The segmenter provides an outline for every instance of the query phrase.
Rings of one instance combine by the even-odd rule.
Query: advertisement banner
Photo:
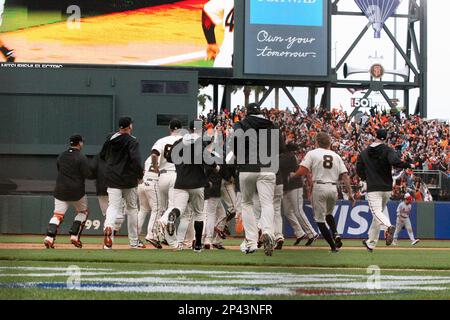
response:
[[[358,202],[356,206],[352,207],[350,202],[346,201],[339,201],[335,207],[333,214],[337,225],[337,229],[343,238],[352,238],[359,239],[366,238],[372,221],[372,214],[366,201]],[[389,202],[385,214],[389,215],[391,223],[395,226],[397,216],[396,211],[400,202]],[[317,226],[313,218],[313,213],[311,205],[306,201],[303,208],[307,216],[315,230],[318,231]],[[413,228],[414,234],[417,234],[416,206],[414,203],[412,207],[412,212],[410,217]],[[285,219],[284,223],[285,237],[293,237],[294,235],[290,226]],[[399,235],[399,239],[409,239],[406,230],[402,230]],[[384,239],[383,232],[380,232],[380,239]]]
[[[328,7],[326,0],[273,1],[269,0],[245,0],[245,23],[244,74],[315,76],[328,76]]]

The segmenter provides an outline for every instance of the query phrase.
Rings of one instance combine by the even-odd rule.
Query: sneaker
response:
[[[277,238],[276,243],[274,250],[282,250],[283,245],[284,243],[284,239],[278,239]]]
[[[366,248],[369,252],[373,252],[373,248],[369,246],[369,243],[368,245],[367,240],[363,240],[362,243]]]
[[[204,247],[205,250],[210,250],[211,249],[211,245],[209,244],[205,244]]]
[[[272,256],[274,248],[274,244],[272,239],[270,235],[265,233],[265,234],[262,235],[262,240],[264,248],[264,252],[266,256]]]
[[[315,234],[317,235],[313,236],[313,238],[307,239],[309,240],[305,243],[305,247],[306,245],[307,247],[313,245],[311,244],[319,238],[319,234]]]
[[[175,222],[177,218],[177,210],[179,216],[179,211],[176,209],[174,209],[169,213],[168,217],[168,221],[166,227],[167,231],[170,236],[173,236],[175,232]]]
[[[417,245],[420,241],[420,239],[417,239],[410,244],[413,246]]]
[[[212,245],[215,249],[224,250],[225,250],[225,247],[221,244],[214,244]]]
[[[104,231],[104,246],[110,249],[111,248],[112,248],[113,241],[112,238],[112,231],[111,227],[106,227]]]
[[[162,249],[162,245],[161,244],[158,240],[154,239],[150,239],[146,238],[144,239],[156,248],[158,249]]]
[[[46,236],[44,240],[44,244],[47,249],[54,249],[54,240],[56,239],[52,238],[54,237]]]
[[[306,235],[303,236],[298,238],[297,238],[293,245],[294,246],[298,246],[303,239],[304,239]]]
[[[145,249],[146,247],[144,243],[140,240],[138,240],[137,243],[133,244],[130,244],[131,249]]]
[[[78,236],[74,235],[71,235],[70,240],[73,245],[77,248],[81,249],[82,247],[82,243],[79,239]]]
[[[199,253],[203,250],[202,249],[201,245],[196,245],[193,247],[193,251],[197,253]]]
[[[334,239],[336,247],[336,248],[340,249],[343,245],[341,238],[342,237],[338,234],[336,234]]]
[[[393,240],[393,238],[395,231],[396,228],[394,226],[390,226],[385,232],[386,246],[390,246],[392,244]]]
[[[10,50],[10,51],[6,53],[5,57],[7,62],[15,62],[16,56],[15,58],[14,51],[15,50]]]

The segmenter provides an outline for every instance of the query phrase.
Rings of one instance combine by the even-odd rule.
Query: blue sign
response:
[[[358,202],[355,207],[351,207],[350,201],[339,201],[336,205],[333,213],[337,226],[338,232],[345,238],[363,239],[368,237],[368,231],[372,222],[372,214],[366,201]],[[396,211],[400,202],[389,202],[387,208],[392,226],[396,224],[397,215]],[[303,208],[312,226],[318,231],[318,229],[313,217],[312,206],[306,202]],[[412,212],[410,218],[415,236],[417,234],[416,209],[416,205],[413,203]],[[294,236],[291,228],[288,222],[284,220],[285,234],[287,236]],[[399,234],[399,239],[409,239],[406,230],[402,230]],[[383,239],[383,231],[380,234],[380,239]]]
[[[435,206],[435,239],[450,239],[450,203],[436,203]]]
[[[273,25],[306,26],[312,26],[321,27],[323,24],[323,0],[250,0],[250,24]]]

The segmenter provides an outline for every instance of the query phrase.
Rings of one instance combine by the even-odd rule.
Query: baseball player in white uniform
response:
[[[410,239],[413,246],[420,242],[420,239],[415,239],[412,226],[410,219],[410,214],[411,216],[413,197],[409,194],[405,194],[404,201],[400,203],[397,209],[397,214],[396,229],[394,235],[393,245],[397,245],[398,234],[400,233],[403,228],[406,228]]]
[[[214,67],[228,68],[232,67],[232,63],[234,39],[233,35],[234,31],[234,0],[211,0],[204,5],[202,16],[202,25],[204,32],[204,34],[208,44],[207,49],[207,60],[214,60]],[[220,50],[216,41],[215,30],[215,26],[219,25],[222,24],[224,29],[224,38]]]
[[[349,201],[355,202],[351,191],[350,180],[347,169],[341,157],[330,149],[331,143],[331,138],[325,133],[321,132],[316,135],[316,149],[307,153],[300,165],[299,170],[292,177],[304,175],[311,173],[313,185],[312,196],[312,201],[314,216],[320,231],[330,246],[332,252],[335,254],[342,245],[341,237],[337,231],[335,220],[332,214],[338,197],[337,185],[340,180],[344,182],[349,194]],[[327,229],[325,222],[331,229]]]
[[[0,51],[5,58],[7,62],[13,62],[15,61],[14,50],[10,49],[7,48],[4,44],[0,38]],[[0,28],[2,24],[2,18],[4,10],[5,0],[0,0]]]
[[[172,119],[169,124],[170,135],[162,138],[156,141],[152,148],[151,154],[145,164],[146,171],[144,176],[145,192],[148,202],[152,204],[151,212],[155,213],[150,216],[147,232],[145,239],[157,248],[161,245],[160,240],[166,240],[170,246],[176,246],[176,242],[175,237],[164,233],[167,224],[168,214],[161,216],[167,208],[172,197],[173,190],[176,178],[176,170],[174,164],[167,161],[167,156],[170,152],[174,143],[183,137],[178,133],[182,127],[182,123],[176,119]],[[143,211],[139,220],[143,221]]]

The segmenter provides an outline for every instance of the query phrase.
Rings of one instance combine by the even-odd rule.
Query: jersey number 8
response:
[[[328,156],[326,155],[322,158],[324,159],[323,163],[323,167],[327,169],[332,169],[333,167],[333,158],[332,156]]]

